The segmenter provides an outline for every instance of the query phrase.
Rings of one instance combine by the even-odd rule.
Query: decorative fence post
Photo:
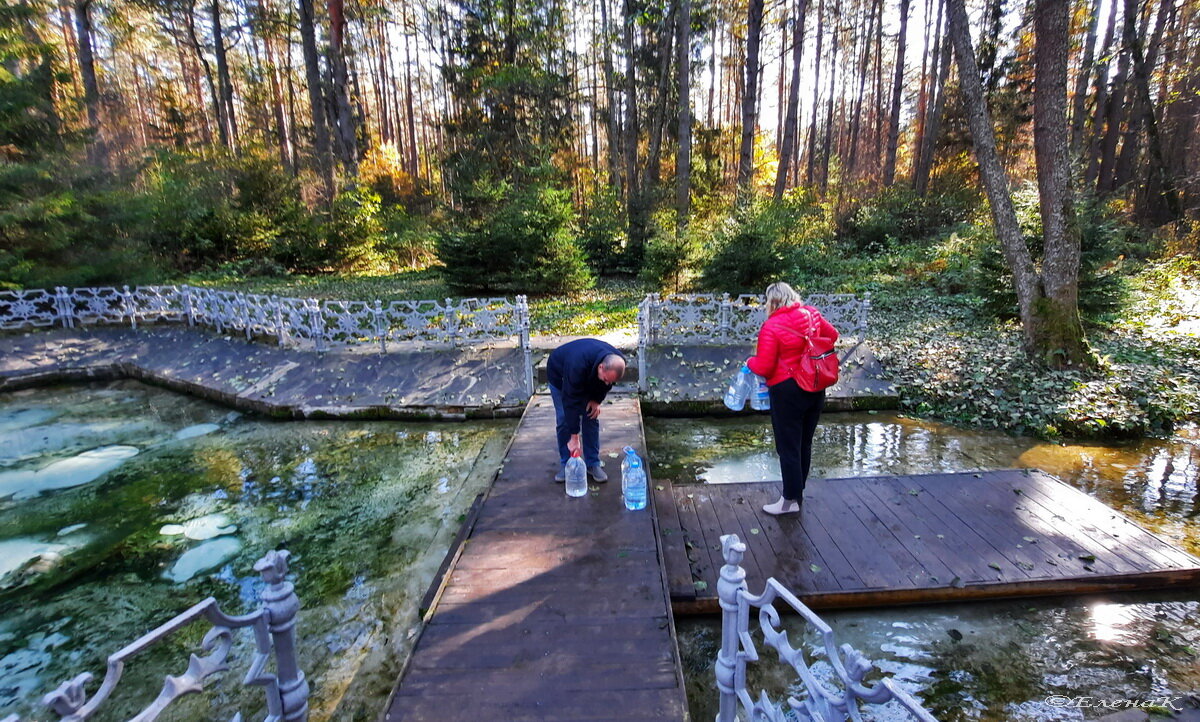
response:
[[[311,329],[316,351],[321,352],[325,351],[325,327],[322,308],[320,302],[314,298],[305,299],[305,304],[308,308],[310,316]]]
[[[67,328],[74,328],[73,311],[73,306],[70,291],[65,287],[60,286],[55,288],[55,297],[56,309],[63,326]]]
[[[277,338],[278,345],[284,346],[287,334],[281,306],[278,295],[271,295],[269,303],[269,309],[272,316]]]
[[[123,285],[121,293],[124,313],[129,320],[132,328],[136,330],[137,326],[136,308],[133,296],[128,285]]]
[[[531,398],[534,392],[534,380],[530,332],[530,315],[526,295],[519,295],[516,299],[516,308],[519,339],[523,356],[523,366],[526,392]]]
[[[888,677],[869,685],[863,682],[876,665],[848,644],[836,645],[832,628],[773,577],[768,579],[764,591],[759,595],[750,594],[745,583],[745,572],[740,566],[746,547],[734,533],[720,537],[725,564],[721,569],[718,590],[722,614],[722,645],[716,661],[716,676],[720,699],[717,722],[735,722],[739,705],[745,719],[779,722],[789,719],[805,720],[809,722],[839,722],[862,719],[860,704],[879,705],[894,702],[919,722],[937,722],[922,705]],[[751,609],[758,609],[758,621],[764,645],[775,650],[781,663],[798,673],[805,694],[788,692],[786,703],[777,704],[762,690],[755,699],[746,688],[746,661],[758,661],[759,657],[750,628]],[[818,644],[813,646],[823,650],[826,659],[821,660],[833,673],[818,675],[808,660],[817,656],[806,644],[792,645],[774,603],[781,600],[818,634]]]
[[[858,321],[859,335],[859,340],[865,340],[867,333],[867,327],[871,306],[871,292],[868,291],[863,294],[863,300],[860,308],[860,312]]]
[[[195,323],[195,317],[192,299],[192,288],[185,284],[180,287],[181,300],[183,308],[187,321],[189,327],[194,327]]]
[[[460,339],[458,308],[453,305],[452,299],[446,298],[444,300],[448,323],[447,328],[447,333],[454,347],[458,347]]]
[[[648,357],[650,326],[649,312],[650,296],[649,294],[638,304],[638,329],[639,333],[638,344],[638,369],[639,373],[638,384],[639,392],[648,392],[648,372],[649,368]]]
[[[268,586],[262,593],[262,599],[268,614],[268,628],[272,636],[282,707],[282,719],[288,722],[299,722],[307,719],[309,687],[297,661],[295,628],[300,604],[292,583],[285,580],[288,569],[287,560],[290,554],[287,550],[270,552],[256,563],[254,569],[259,572]]]
[[[719,322],[719,338],[722,344],[727,343],[731,325],[732,305],[730,301],[729,295],[727,292],[722,295],[718,314]]]
[[[740,626],[738,592],[746,588],[746,572],[740,565],[746,549],[745,544],[739,541],[736,535],[725,535],[721,537],[723,556],[727,563],[721,569],[717,587],[719,602],[722,612],[722,642],[715,666],[716,682],[719,694],[719,707],[717,722],[735,722],[738,702],[737,690],[745,687],[745,660],[740,652],[741,646],[739,635]]]
[[[385,325],[385,317],[381,301],[376,299],[372,308],[374,332],[379,342],[381,354],[387,351],[386,345],[387,335]]]

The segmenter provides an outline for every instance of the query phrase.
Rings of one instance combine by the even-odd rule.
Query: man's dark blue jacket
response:
[[[614,354],[625,358],[616,348],[606,342],[596,339],[579,339],[562,345],[551,352],[547,365],[547,379],[550,385],[558,389],[561,393],[565,425],[571,429],[570,434],[580,433],[580,418],[585,412],[588,401],[602,402],[612,387],[600,380],[597,374],[597,368],[606,356]]]

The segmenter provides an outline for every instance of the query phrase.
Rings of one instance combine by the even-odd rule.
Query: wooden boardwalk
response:
[[[1089,593],[1197,585],[1200,581],[1200,560],[1167,543],[1091,497],[1038,471],[1008,470],[988,472],[810,481],[801,515],[770,517],[760,507],[778,497],[779,482],[674,486],[658,482],[655,493],[673,606],[677,612],[718,612],[716,589],[721,560],[719,535],[735,532],[748,546],[743,563],[750,590],[760,590],[768,576],[782,581],[811,607],[860,607],[1006,597]]]
[[[629,512],[620,501],[619,460],[610,456],[626,445],[644,448],[638,399],[618,396],[601,408],[601,454],[611,478],[580,499],[566,498],[562,485],[551,482],[558,463],[554,447],[554,412],[549,396],[536,396],[526,410],[500,472],[478,512],[436,598],[422,634],[389,703],[385,720],[568,720],[572,719],[683,720],[687,707],[662,562],[652,510]]]

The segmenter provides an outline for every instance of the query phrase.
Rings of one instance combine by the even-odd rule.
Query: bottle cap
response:
[[[572,458],[578,458],[582,456],[581,450],[577,449],[571,453]]]

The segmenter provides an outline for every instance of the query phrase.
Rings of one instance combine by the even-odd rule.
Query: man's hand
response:
[[[569,453],[573,454],[576,450],[582,453],[581,446],[581,439],[580,434],[575,434],[570,437],[567,445]]]
[[[586,407],[586,414],[589,419],[597,419],[600,414],[600,404],[595,401],[588,401]]]

